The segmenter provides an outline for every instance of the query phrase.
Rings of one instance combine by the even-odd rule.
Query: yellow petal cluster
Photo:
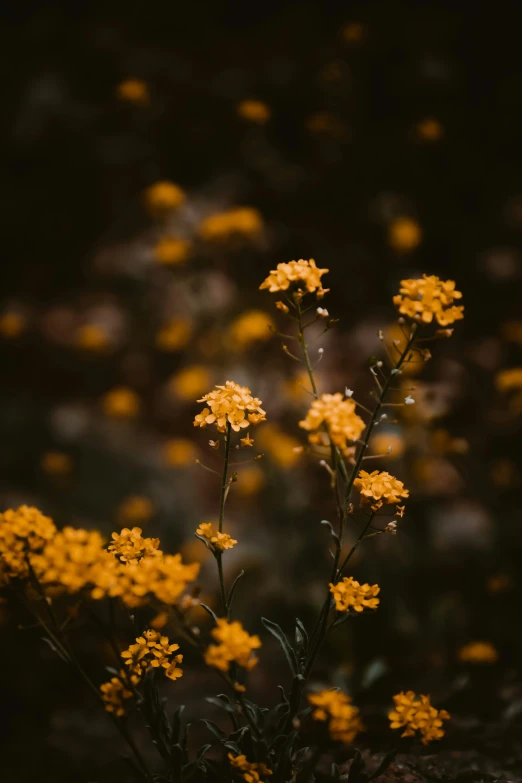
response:
[[[237,540],[232,539],[230,535],[225,533],[219,532],[211,522],[207,522],[200,524],[196,531],[196,534],[204,538],[212,545],[213,549],[221,552],[225,550],[233,548],[234,545],[237,544]]]
[[[92,570],[104,555],[104,541],[99,531],[88,531],[84,529],[67,526],[58,532],[54,536],[45,546],[40,554],[36,554],[31,559],[34,570],[42,585],[59,587],[70,593],[78,592],[91,583]]]
[[[259,775],[268,776],[273,774],[271,770],[262,762],[249,762],[244,754],[236,756],[229,752],[228,758],[232,767],[244,773],[242,778],[248,783],[264,783]]]
[[[364,504],[371,504],[373,510],[380,508],[384,503],[389,504],[398,503],[401,499],[409,497],[409,492],[400,481],[386,471],[381,472],[376,470],[370,473],[366,471],[361,470],[354,482],[354,487],[358,489],[361,495],[361,502]]]
[[[334,741],[338,741],[348,744],[353,742],[355,738],[364,728],[360,717],[358,708],[351,704],[351,698],[342,692],[334,690],[322,690],[322,691],[308,695],[308,701],[314,708],[312,716],[315,720],[328,722],[328,729],[331,737]]]
[[[235,207],[222,212],[216,213],[209,216],[203,220],[198,228],[198,232],[203,240],[214,242],[224,242],[235,236],[247,238],[254,238],[261,235],[263,228],[263,220],[260,213],[256,209],[249,207]]]
[[[133,693],[125,683],[125,672],[122,670],[119,677],[114,677],[109,681],[100,686],[101,695],[107,712],[115,714],[118,717],[125,715],[124,700],[132,698]]]
[[[0,515],[0,584],[5,582],[14,577],[27,578],[29,574],[27,559],[29,555],[40,552],[48,541],[52,540],[56,533],[56,528],[52,520],[44,515],[36,508],[23,505],[16,509],[9,509]]]
[[[143,538],[142,533],[142,529],[138,527],[131,528],[123,528],[120,533],[112,532],[112,542],[108,547],[108,551],[113,553],[122,563],[137,563],[144,555],[155,556],[159,556],[163,554],[158,548],[160,543],[159,538]]]
[[[268,289],[271,293],[288,290],[292,283],[303,283],[307,291],[311,293],[316,293],[317,298],[322,298],[329,289],[324,289],[322,285],[321,278],[324,274],[328,273],[329,269],[322,269],[317,267],[314,259],[306,260],[301,259],[298,261],[283,262],[278,264],[276,270],[271,270],[270,274],[260,286],[260,289]]]
[[[358,439],[365,427],[365,422],[355,413],[356,403],[351,399],[343,399],[342,393],[324,394],[318,399],[313,401],[305,419],[299,422],[299,426],[308,431],[317,431],[325,425],[333,442],[344,452],[348,449],[348,441],[352,442]]]
[[[195,415],[194,426],[205,427],[209,424],[215,424],[219,432],[225,432],[228,423],[235,432],[248,427],[251,423],[255,425],[266,419],[265,412],[261,407],[261,400],[252,396],[250,389],[228,380],[224,386],[216,386],[214,390],[202,397],[198,402],[204,402],[208,404],[199,415]]]
[[[366,583],[362,585],[352,577],[344,577],[342,581],[335,584],[329,583],[330,591],[335,601],[336,610],[339,612],[348,612],[352,610],[359,613],[367,609],[376,609],[380,601],[376,596],[380,593],[380,588],[377,584],[373,585]]]
[[[490,642],[476,641],[467,644],[460,649],[458,655],[460,661],[471,663],[495,663],[498,659],[498,653],[495,647]]]
[[[424,323],[430,323],[435,319],[439,325],[445,327],[463,318],[464,307],[454,305],[454,301],[462,298],[462,293],[456,290],[454,280],[442,281],[436,276],[424,274],[421,279],[407,279],[401,281],[400,293],[393,298],[394,303],[401,314]]]
[[[233,662],[250,671],[259,661],[252,651],[261,647],[261,641],[257,635],[249,635],[244,629],[240,622],[235,621],[231,623],[221,617],[217,622],[217,627],[213,629],[212,636],[218,643],[209,646],[205,653],[205,661],[207,665],[212,666],[222,671],[228,671],[232,662]]]
[[[422,744],[427,744],[431,741],[444,737],[443,722],[451,717],[446,710],[437,710],[431,704],[430,695],[417,695],[412,691],[398,693],[394,698],[395,708],[388,714],[392,729],[405,728],[401,737],[412,737],[419,731]]]
[[[170,642],[167,636],[162,636],[157,630],[149,629],[141,636],[136,639],[136,644],[130,645],[128,649],[121,653],[121,657],[125,660],[125,664],[130,667],[128,671],[140,679],[149,668],[163,668],[166,676],[170,679],[178,679],[183,675],[183,671],[176,665],[184,660],[182,654],[172,655],[179,650],[179,645]]]

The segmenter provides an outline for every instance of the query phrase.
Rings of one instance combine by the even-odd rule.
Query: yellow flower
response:
[[[263,451],[267,453],[276,465],[285,470],[291,469],[297,462],[300,458],[302,450],[301,444],[297,439],[280,429],[277,425],[269,424],[264,427],[260,432],[258,442]],[[244,474],[240,474],[240,481],[243,475]]]
[[[306,260],[301,259],[298,261],[291,261],[287,263],[278,263],[276,270],[271,270],[270,274],[260,286],[260,289],[268,289],[270,293],[281,291],[286,291],[292,283],[304,283],[306,290],[311,293],[316,293],[317,298],[322,298],[329,290],[322,287],[321,277],[330,271],[327,269],[322,269],[317,267],[314,259]]]
[[[426,141],[433,142],[440,140],[443,135],[444,131],[443,127],[439,121],[433,118],[426,118],[419,122],[416,127],[416,131],[419,138]]]
[[[162,611],[155,615],[150,622],[151,627],[155,630],[160,630],[168,624],[169,620],[169,615],[167,611]]]
[[[140,79],[132,78],[124,81],[119,84],[116,89],[116,94],[119,100],[139,106],[144,106],[148,105],[150,96],[146,82]]]
[[[138,415],[140,408],[140,400],[138,396],[131,388],[123,387],[116,387],[106,393],[103,399],[103,408],[106,415],[115,418],[132,418]]]
[[[238,316],[231,324],[228,331],[228,337],[232,348],[236,348],[242,350],[249,347],[254,342],[262,340],[268,340],[272,334],[270,330],[274,325],[272,318],[263,311],[255,310],[249,310]]]
[[[0,316],[0,335],[8,339],[12,339],[17,337],[24,332],[26,324],[26,319],[20,313],[14,312],[6,312]]]
[[[148,209],[153,215],[161,216],[173,211],[180,207],[184,202],[186,198],[184,191],[179,186],[172,182],[168,181],[158,181],[146,189],[145,194],[145,202]]]
[[[61,452],[51,451],[53,452],[47,452],[42,456],[41,463],[42,470],[46,473],[51,475],[62,476],[69,474],[73,468],[73,462],[70,456]]]
[[[426,745],[431,741],[444,737],[443,722],[451,717],[446,710],[437,710],[431,704],[430,695],[421,695],[417,698],[413,690],[406,693],[402,692],[394,696],[395,708],[388,714],[392,729],[405,728],[401,737],[413,737],[418,730],[421,737],[421,742]]]
[[[179,645],[170,642],[167,636],[162,636],[157,630],[149,629],[140,637],[136,638],[136,643],[120,654],[132,674],[140,679],[149,668],[162,668],[167,677],[174,680],[180,678],[183,674],[183,670],[176,665],[184,660],[182,654],[172,655],[179,650]]]
[[[94,324],[85,324],[79,328],[76,332],[74,339],[76,346],[82,349],[93,352],[102,351],[109,346],[109,339],[107,334],[101,326]]]
[[[52,540],[56,534],[56,528],[51,518],[44,516],[37,508],[24,505],[16,509],[9,509],[0,515],[0,582],[4,583],[13,577],[27,578],[29,574],[27,555],[31,555],[31,563],[33,553],[41,552],[47,542]]]
[[[186,319],[178,319],[172,320],[163,326],[156,336],[156,345],[158,349],[168,352],[174,352],[180,350],[186,346],[190,339],[192,334],[192,325],[190,321]]]
[[[45,546],[40,554],[36,554],[32,560],[33,567],[42,585],[51,585],[60,587],[69,593],[77,593],[91,583],[91,572],[93,567],[100,562],[104,554],[103,539],[99,531],[88,531],[81,528],[75,528],[68,526],[57,532],[54,536]]]
[[[262,762],[249,762],[244,754],[235,756],[231,753],[228,753],[228,758],[232,767],[244,773],[242,777],[248,783],[263,783],[260,777],[260,774],[264,776],[273,774],[271,770]]]
[[[261,407],[261,400],[252,396],[249,389],[232,381],[226,381],[225,386],[216,386],[214,390],[205,395],[197,401],[207,403],[209,407],[205,407],[202,412],[195,417],[194,426],[205,427],[210,424],[215,424],[218,432],[225,432],[228,424],[236,433],[252,424],[256,425],[266,419],[265,412]]]
[[[150,520],[154,513],[154,507],[152,502],[148,497],[137,495],[133,495],[126,498],[120,505],[117,512],[118,519],[129,523],[133,522],[144,523]]]
[[[313,720],[328,722],[328,729],[331,737],[334,741],[338,741],[348,744],[352,743],[356,737],[364,728],[359,713],[359,709],[351,704],[351,698],[342,692],[334,690],[323,690],[316,693],[308,694],[307,699],[314,709],[312,713]]]
[[[370,452],[373,454],[386,454],[391,447],[390,458],[398,458],[404,454],[405,450],[405,442],[403,437],[399,433],[390,431],[381,431],[373,435],[370,441]]]
[[[339,612],[347,612],[352,609],[358,613],[362,612],[365,608],[372,609],[376,609],[380,601],[376,596],[380,593],[380,587],[377,585],[361,584],[352,577],[344,577],[342,582],[335,584],[329,583],[330,591],[335,601],[336,610]]]
[[[188,258],[191,252],[192,244],[190,240],[180,238],[173,236],[164,236],[156,244],[153,251],[155,260],[160,264],[174,266],[184,263]]]
[[[185,466],[194,462],[198,454],[198,450],[195,444],[190,440],[182,438],[175,438],[166,442],[163,448],[163,456],[165,461],[169,466],[176,467]]]
[[[115,714],[118,718],[125,715],[124,700],[132,698],[133,693],[124,683],[125,673],[121,672],[121,678],[115,677],[100,686],[101,695],[107,712]]]
[[[435,319],[443,328],[463,318],[463,306],[455,306],[454,301],[462,298],[462,293],[456,290],[454,280],[442,281],[436,276],[423,275],[420,279],[401,280],[400,294],[393,297],[394,304],[401,314],[424,323],[430,323]]]
[[[240,442],[241,446],[246,447],[253,447],[254,443],[254,439],[251,438],[249,434],[248,433],[245,437],[240,439]]]
[[[208,369],[202,365],[191,365],[180,370],[170,381],[170,386],[175,395],[185,400],[191,400],[204,392],[204,389],[209,386],[211,377]]]
[[[225,550],[233,548],[234,545],[237,544],[237,540],[232,539],[230,535],[225,533],[219,532],[212,523],[208,522],[209,523],[200,523],[200,524],[196,531],[197,535],[206,539],[212,545],[213,549],[221,552]]]
[[[498,653],[494,646],[489,642],[478,641],[474,642],[471,642],[459,649],[458,656],[459,660],[463,662],[474,663],[495,663],[498,659]]]
[[[261,235],[263,228],[263,221],[260,213],[256,209],[248,207],[236,207],[222,212],[213,214],[204,219],[198,227],[198,232],[202,239],[207,241],[220,242],[226,241],[235,236],[246,238],[255,238]]]
[[[504,369],[497,373],[495,380],[498,391],[504,392],[522,388],[522,367],[513,367],[515,368]]]
[[[236,494],[246,497],[257,494],[264,485],[265,481],[265,475],[263,470],[258,465],[252,464],[241,468],[238,472],[238,479],[234,490]]]
[[[422,241],[422,230],[419,224],[413,219],[406,217],[398,217],[390,224],[388,234],[388,242],[396,251],[406,252],[414,250]]]
[[[342,393],[324,394],[317,400],[313,401],[305,419],[299,422],[299,426],[308,431],[316,431],[321,429],[326,425],[332,441],[344,452],[348,449],[347,441],[357,441],[365,427],[364,421],[355,413],[356,405],[353,399],[343,399]]]
[[[252,651],[261,647],[261,641],[257,635],[250,636],[238,621],[230,622],[223,618],[217,620],[217,627],[213,629],[212,636],[219,644],[210,645],[205,653],[205,660],[207,665],[217,668],[222,671],[228,671],[231,663],[235,662],[245,669],[250,670],[257,664],[258,660]]]
[[[253,99],[247,99],[242,101],[236,106],[237,115],[244,119],[260,125],[266,124],[269,120],[271,116],[271,112],[268,106],[261,101]]]
[[[159,556],[163,554],[158,548],[160,543],[159,538],[143,538],[141,528],[135,527],[131,529],[125,527],[118,533],[112,532],[112,542],[108,547],[107,551],[112,553],[122,562],[137,563],[144,555],[153,556]]]
[[[384,503],[388,504],[399,503],[401,499],[409,497],[409,490],[405,489],[403,483],[387,472],[381,472],[376,470],[371,473],[361,470],[354,482],[354,487],[360,490],[362,504],[372,504],[372,509],[376,510],[381,507]]]

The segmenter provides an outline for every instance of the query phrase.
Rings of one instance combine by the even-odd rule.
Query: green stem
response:
[[[225,436],[225,449],[224,464],[220,497],[219,520],[219,532],[222,532],[224,513],[228,487],[228,473],[231,437],[231,427],[230,423],[227,423],[227,428]]]

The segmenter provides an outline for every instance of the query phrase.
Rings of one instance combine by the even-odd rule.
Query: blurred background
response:
[[[522,768],[519,736],[522,710],[520,603],[521,595],[520,433],[522,410],[522,194],[519,159],[522,84],[515,18],[447,2],[277,3],[252,7],[204,2],[24,3],[7,10],[2,36],[9,69],[5,90],[10,115],[3,206],[5,232],[0,299],[0,509],[29,503],[62,523],[110,531],[135,524],[162,540],[162,548],[202,562],[202,590],[208,604],[216,600],[214,566],[193,530],[217,513],[218,479],[194,463],[212,463],[207,431],[192,428],[198,397],[227,378],[248,385],[263,401],[268,421],[254,432],[263,459],[243,466],[229,499],[227,530],[241,542],[226,558],[228,577],[248,569],[236,601],[236,616],[258,631],[254,617],[263,614],[291,629],[295,614],[310,624],[323,597],[329,547],[320,519],[334,519],[324,469],[294,449],[305,442],[298,424],[308,405],[301,367],[286,356],[266,324],[287,327],[260,283],[279,261],[315,257],[332,291],[322,303],[340,323],[316,344],[325,351],[317,370],[321,392],[352,390],[363,401],[371,387],[367,359],[379,350],[378,329],[394,340],[396,315],[391,301],[402,278],[431,274],[456,280],[466,311],[451,340],[436,342],[431,361],[406,382],[418,402],[375,434],[374,453],[393,447],[391,457],[372,463],[402,479],[412,495],[396,536],[377,536],[360,548],[353,575],[383,588],[379,612],[342,626],[318,663],[316,682],[347,688],[364,711],[373,747],[387,744],[385,712],[393,694],[407,687],[429,693],[454,714],[453,729],[436,750],[485,753],[512,776]],[[57,781],[126,781],[110,725],[84,690],[30,629],[19,631],[17,614],[2,603],[0,697],[9,714],[9,729],[3,732],[5,781],[26,782],[43,768]],[[186,702],[192,719],[207,714],[202,697],[220,686],[187,651],[186,674],[168,696]],[[273,703],[285,663],[266,637],[261,665],[251,675],[260,700]],[[99,639],[79,636],[96,682],[104,677]]]

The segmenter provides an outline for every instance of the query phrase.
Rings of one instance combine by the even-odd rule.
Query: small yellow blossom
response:
[[[155,615],[150,622],[151,627],[155,630],[159,631],[167,625],[169,621],[169,615],[167,611],[162,611]]]
[[[430,323],[435,319],[443,328],[463,318],[463,306],[454,306],[454,300],[462,299],[462,293],[456,290],[454,280],[442,281],[436,276],[423,275],[420,279],[401,280],[400,294],[393,297],[394,304],[401,314],[424,323]]]
[[[207,403],[209,407],[205,407],[202,412],[195,417],[194,426],[205,427],[210,424],[215,424],[218,432],[225,432],[229,424],[236,433],[252,424],[256,425],[266,419],[265,412],[261,407],[261,400],[252,396],[249,389],[232,381],[226,381],[225,385],[217,387],[197,401]]]
[[[384,503],[388,504],[399,503],[401,499],[409,497],[409,490],[405,489],[403,483],[387,472],[381,472],[376,470],[371,473],[361,470],[354,482],[354,487],[360,490],[362,504],[371,504],[374,511],[380,508]]]
[[[404,454],[406,446],[404,438],[399,433],[390,431],[381,431],[374,434],[370,441],[370,452],[375,455],[380,454],[385,454],[389,453],[390,457],[396,459],[400,457]]]
[[[273,774],[271,770],[262,762],[249,762],[244,754],[235,756],[231,753],[228,753],[228,758],[232,767],[235,769],[244,773],[242,776],[246,783],[264,783],[264,782],[259,775],[268,776]]]
[[[497,389],[502,392],[506,392],[522,388],[522,367],[512,367],[514,368],[504,369],[497,373],[495,380]]]
[[[186,198],[184,191],[179,186],[172,182],[168,181],[158,181],[147,188],[144,195],[147,208],[154,216],[161,216],[169,213],[177,209],[183,204]]]
[[[498,659],[498,653],[494,646],[489,642],[479,641],[475,641],[467,644],[461,648],[458,653],[458,657],[460,661],[470,663],[495,663]]]
[[[444,131],[443,127],[439,121],[430,117],[419,122],[416,127],[416,131],[419,138],[425,141],[432,142],[438,141],[442,138]]]
[[[153,556],[159,556],[163,554],[159,548],[159,538],[143,538],[141,528],[137,527],[133,527],[132,529],[124,528],[118,533],[112,532],[112,541],[107,551],[112,552],[122,563],[137,563],[144,555]]]
[[[156,336],[156,345],[158,349],[167,352],[175,352],[184,348],[189,341],[192,335],[192,323],[187,319],[176,318],[170,321],[161,328]]]
[[[49,475],[62,476],[68,475],[73,470],[73,462],[70,456],[62,452],[55,451],[51,451],[45,453],[42,457],[40,464],[43,471]]]
[[[253,99],[245,99],[238,104],[236,108],[237,113],[241,118],[260,125],[266,124],[269,120],[271,116],[271,112],[268,106],[261,101]]]
[[[253,447],[254,443],[254,439],[251,438],[249,434],[248,433],[245,437],[240,439],[240,442],[241,446],[246,447]]]
[[[362,612],[365,608],[370,609],[376,609],[380,601],[376,596],[380,593],[380,587],[377,585],[361,584],[352,577],[344,577],[342,581],[336,584],[329,583],[330,591],[335,601],[336,610],[339,612],[347,612],[352,609],[358,613]]]
[[[319,721],[328,722],[328,730],[332,739],[347,744],[352,743],[356,737],[364,728],[359,713],[359,709],[351,704],[351,698],[340,691],[332,690],[323,690],[316,693],[308,694],[307,698],[313,708],[312,719]]]
[[[131,389],[123,386],[114,388],[105,394],[102,403],[105,414],[113,418],[133,418],[138,415],[140,408],[140,397]]]
[[[219,532],[211,522],[201,523],[200,524],[196,531],[197,535],[204,538],[212,545],[213,549],[221,552],[225,550],[233,548],[234,545],[237,544],[237,540],[233,539],[229,534]]]
[[[413,691],[399,693],[393,697],[395,708],[388,714],[392,729],[404,729],[401,737],[413,737],[418,730],[421,737],[421,742],[426,745],[431,741],[444,737],[443,722],[451,717],[446,710],[437,710],[431,704],[430,695],[421,695],[417,698]]]
[[[316,293],[317,298],[322,298],[329,290],[322,287],[321,277],[329,271],[328,269],[322,269],[317,267],[314,259],[306,260],[301,259],[298,261],[291,261],[287,263],[278,263],[276,270],[271,270],[270,274],[260,286],[260,289],[268,289],[270,293],[281,291],[286,291],[292,283],[304,283],[307,292]]]
[[[107,333],[101,326],[94,324],[85,324],[76,331],[74,338],[75,345],[84,350],[93,352],[100,352],[106,349],[109,345],[109,339]]]
[[[24,505],[16,509],[9,509],[0,515],[0,582],[5,582],[14,577],[27,578],[29,571],[26,557],[35,553],[41,552],[47,542],[51,541],[56,536],[56,528],[51,518],[44,516],[37,508]]]
[[[275,327],[272,319],[267,313],[257,310],[249,310],[238,316],[231,324],[228,331],[228,336],[231,347],[235,349],[244,350],[256,342],[268,340],[272,334],[271,329]]]
[[[238,472],[238,479],[235,485],[235,493],[240,496],[247,497],[257,494],[265,484],[265,474],[262,468],[255,464],[243,466]]]
[[[211,382],[211,376],[209,370],[203,365],[191,365],[180,370],[170,381],[170,387],[175,395],[184,400],[191,400],[204,392]]]
[[[177,666],[184,659],[182,654],[172,655],[179,650],[179,645],[170,642],[167,636],[162,636],[157,630],[149,629],[141,636],[136,639],[136,643],[129,646],[128,650],[122,652],[121,656],[129,667],[129,671],[140,679],[149,668],[163,668],[167,677],[174,680],[183,676],[183,670]]]
[[[55,534],[52,540],[48,541],[40,554],[35,554],[31,560],[34,570],[42,584],[61,588],[70,593],[78,592],[90,584],[92,568],[100,562],[103,557],[104,551],[103,547],[104,541],[99,531],[88,531],[81,528],[75,528],[68,526]]]
[[[117,717],[121,717],[125,715],[124,700],[132,698],[133,694],[131,690],[124,684],[125,674],[123,671],[121,677],[115,677],[100,686],[101,695],[107,712],[112,713]]]
[[[217,620],[217,627],[213,629],[212,636],[218,643],[209,646],[204,654],[207,665],[217,668],[222,671],[228,671],[231,663],[235,662],[245,669],[250,670],[257,664],[258,660],[252,651],[261,647],[261,641],[257,635],[250,636],[238,621],[230,622],[223,618]]]
[[[117,511],[117,516],[119,520],[129,523],[145,523],[149,521],[153,515],[155,510],[152,501],[147,497],[139,495],[130,495],[120,505]]]
[[[260,213],[256,209],[249,207],[235,207],[222,212],[213,214],[204,219],[198,227],[198,233],[203,240],[214,242],[225,242],[233,237],[256,238],[260,236],[263,230],[263,221]]]
[[[322,429],[325,424],[332,441],[344,452],[348,449],[348,441],[357,441],[365,427],[365,422],[355,413],[356,405],[354,399],[343,399],[342,393],[324,394],[318,399],[313,401],[305,419],[299,422],[299,426],[308,431],[316,431]]]
[[[116,94],[119,100],[133,104],[137,106],[145,106],[149,104],[149,99],[150,99],[148,87],[145,81],[136,78],[132,78],[124,81],[119,84],[116,89]]]
[[[12,339],[21,335],[25,329],[26,324],[26,320],[22,314],[15,312],[7,312],[0,315],[0,335],[5,338]]]
[[[289,307],[279,300],[275,302],[275,307],[279,310],[285,314],[289,314]]]
[[[159,264],[167,266],[174,266],[182,264],[189,258],[192,248],[192,244],[190,240],[185,239],[174,236],[164,236],[155,244],[153,252],[154,258]]]
[[[390,224],[388,232],[388,243],[396,250],[402,252],[408,252],[413,250],[422,242],[422,230],[417,221],[407,217],[398,217]]]
[[[172,467],[179,467],[188,465],[192,463],[196,460],[198,454],[198,450],[195,444],[190,440],[183,438],[175,438],[165,442],[163,449],[163,457],[165,462]]]

